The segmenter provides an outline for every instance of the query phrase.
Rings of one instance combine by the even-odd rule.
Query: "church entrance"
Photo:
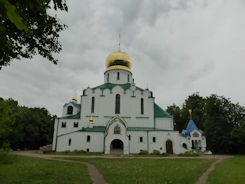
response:
[[[117,139],[116,139],[112,141],[110,147],[110,154],[123,154],[123,142],[121,140]]]
[[[169,154],[173,154],[173,147],[172,142],[173,141],[170,140],[166,141],[166,152]]]

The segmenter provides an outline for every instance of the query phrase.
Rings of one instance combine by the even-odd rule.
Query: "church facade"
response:
[[[142,150],[146,150],[150,153],[157,149],[162,153],[176,154],[181,153],[195,149],[195,150],[206,151],[206,138],[195,126],[191,126],[181,133],[174,131],[173,121],[173,117],[156,104],[153,92],[148,89],[143,89],[135,85],[131,71],[132,62],[130,56],[119,50],[110,54],[107,58],[106,63],[106,70],[104,73],[104,84],[95,87],[84,89],[78,102],[76,96],[69,102],[64,105],[62,116],[55,120],[53,142],[53,150],[58,152],[65,151],[83,150],[89,152],[102,152],[106,154],[120,153],[123,154],[138,153]],[[193,143],[193,135],[196,136]]]

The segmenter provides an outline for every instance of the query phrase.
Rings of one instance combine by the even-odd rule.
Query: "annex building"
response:
[[[173,121],[173,117],[155,103],[155,98],[152,91],[138,87],[134,82],[133,75],[131,72],[132,62],[130,57],[125,53],[121,51],[119,46],[118,51],[110,54],[106,60],[106,69],[104,73],[104,83],[95,87],[84,89],[78,101],[75,95],[70,102],[64,104],[62,116],[56,119],[54,128],[53,145],[52,149],[59,152],[68,150],[72,151],[77,150],[83,150],[89,152],[102,152],[106,154],[120,153],[123,154],[138,153],[142,150],[147,150],[150,154],[154,150],[158,150],[162,153],[166,152],[170,154],[176,154],[192,150],[206,151],[206,139],[202,131],[197,128],[193,120],[190,120],[186,129],[181,133],[174,131]]]

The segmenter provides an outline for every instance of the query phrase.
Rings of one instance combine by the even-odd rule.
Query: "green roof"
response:
[[[108,83],[104,83],[104,84],[97,86],[91,89],[93,89],[94,90],[98,88],[101,89],[110,89],[110,90],[114,88],[115,86],[119,86],[123,88],[125,90],[129,89],[131,86],[131,84],[130,83],[122,84],[118,84]],[[145,91],[141,88],[136,86],[136,90],[137,89],[141,91]]]
[[[173,117],[169,114],[156,104],[154,102],[154,117],[160,117],[171,118]]]
[[[82,131],[93,132],[105,132],[106,128],[105,126],[95,126],[91,128],[88,128],[90,127],[84,128],[83,127]]]
[[[149,127],[128,127],[128,131],[172,131],[170,130],[160,129]],[[105,132],[106,128],[106,126],[95,126],[91,128],[87,127],[88,128],[82,128],[82,131],[91,132]]]
[[[60,117],[60,119],[80,119],[80,112],[77,113],[77,114],[63,117]]]
[[[128,127],[128,131],[171,131],[173,130],[168,130],[155,128],[149,127]]]

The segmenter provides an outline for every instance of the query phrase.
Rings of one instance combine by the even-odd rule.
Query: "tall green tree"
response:
[[[42,146],[52,143],[52,139],[54,122],[56,116],[52,116],[45,108],[30,108],[23,106],[19,106],[17,101],[10,99],[5,100],[0,97],[0,148],[4,145],[9,144],[12,149],[37,149]]]
[[[15,122],[14,112],[15,114],[17,111],[17,107],[18,103],[12,99],[5,100],[2,98],[0,98],[0,147],[1,147],[5,144],[9,144],[9,136],[11,135],[12,131],[12,126]]]
[[[194,93],[187,98],[184,103],[181,107],[174,105],[168,107],[167,110],[174,117],[174,121],[176,125],[174,130],[182,131],[186,126],[189,119],[188,109],[192,109],[192,118],[195,122],[199,129],[204,130],[207,141],[208,148],[215,153],[245,153],[245,108],[237,104],[232,103],[231,100],[226,98],[222,96],[215,95],[211,95],[205,98],[201,97],[198,93]]]
[[[15,59],[26,58],[31,58],[37,53],[46,58],[52,62],[56,64],[58,60],[53,57],[53,53],[58,53],[61,49],[61,45],[58,40],[60,32],[65,29],[65,25],[61,23],[57,17],[50,14],[51,10],[55,10],[68,11],[67,6],[65,0],[43,0],[39,1],[19,0],[0,0],[0,46],[0,70],[2,66],[10,64],[11,60]]]

